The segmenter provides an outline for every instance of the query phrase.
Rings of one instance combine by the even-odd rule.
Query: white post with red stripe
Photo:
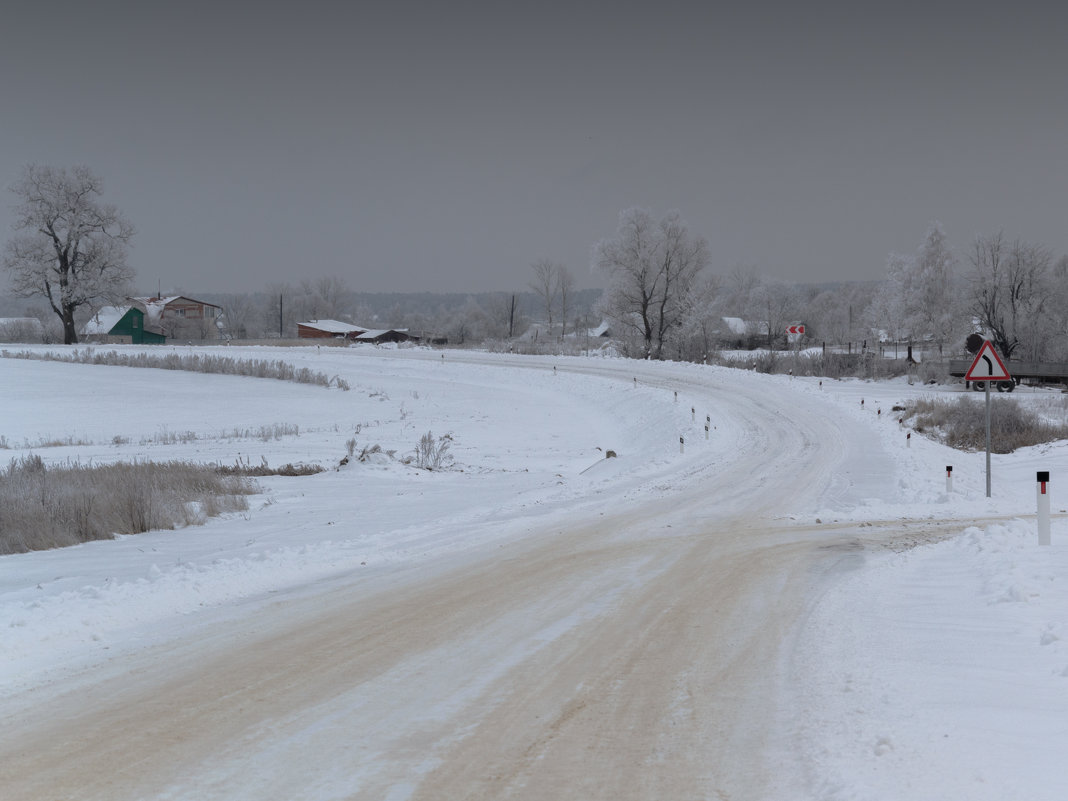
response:
[[[1049,471],[1037,471],[1037,488],[1038,545],[1047,546],[1051,544],[1050,527],[1050,510]]]
[[[946,465],[946,490],[947,494],[951,494],[953,490],[952,487],[952,471],[953,469],[951,465]]]

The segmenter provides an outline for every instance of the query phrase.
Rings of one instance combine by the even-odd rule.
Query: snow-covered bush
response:
[[[205,515],[247,509],[245,496],[258,490],[246,477],[221,475],[214,467],[178,461],[160,463],[144,462],[86,466],[76,463],[49,468],[39,456],[34,455],[13,461],[0,472],[0,554],[46,549],[157,529],[168,529],[202,522]]]
[[[954,448],[975,451],[985,449],[985,404],[959,395],[955,401],[939,399],[923,398],[916,400],[903,416],[919,432],[927,434]],[[991,450],[1000,453],[1008,453],[1020,448],[1052,441],[1068,438],[1068,425],[1052,423],[1043,419],[1033,411],[1023,407],[1014,399],[996,398],[992,400],[991,421]]]
[[[429,430],[421,438],[415,449],[414,462],[416,467],[430,471],[443,469],[452,463],[452,456],[448,453],[452,439],[448,434],[436,439]]]
[[[348,383],[336,375],[332,377],[320,372],[314,372],[305,367],[299,368],[280,360],[239,359],[209,354],[152,353],[136,352],[98,351],[91,348],[75,349],[69,353],[18,351],[1,350],[0,357],[97,365],[167,369],[204,373],[234,375],[290,381],[328,387],[335,386],[347,392],[350,388]]]

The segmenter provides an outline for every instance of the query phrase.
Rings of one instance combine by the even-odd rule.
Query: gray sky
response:
[[[361,291],[494,291],[526,288],[534,261],[547,257],[568,265],[582,287],[601,283],[588,269],[592,243],[613,234],[622,208],[680,209],[694,233],[708,238],[717,272],[750,264],[766,275],[801,281],[882,278],[888,253],[916,249],[931,219],[941,220],[953,245],[962,248],[978,233],[998,230],[1068,253],[1068,12],[1064,3],[792,2],[725,4],[702,2],[531,4],[450,2],[298,3],[8,1],[0,34],[0,182],[8,187],[25,164],[88,165],[105,180],[105,198],[121,207],[138,229],[131,257],[142,288],[201,292],[259,290],[269,283],[339,274]],[[5,190],[0,212],[0,238],[10,235],[12,195]]]

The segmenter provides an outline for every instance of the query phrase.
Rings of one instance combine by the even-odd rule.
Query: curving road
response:
[[[785,709],[791,698],[790,646],[823,582],[860,563],[866,537],[893,537],[890,527],[840,528],[783,521],[786,515],[845,497],[842,466],[884,459],[870,432],[827,413],[828,406],[810,394],[777,398],[754,376],[716,371],[681,380],[651,364],[592,363],[567,369],[705,394],[741,433],[730,456],[677,479],[678,491],[607,515],[577,516],[565,532],[546,524],[522,540],[463,562],[414,566],[371,581],[305,589],[270,602],[250,602],[190,623],[187,635],[9,700],[0,737],[0,796],[7,801],[26,799],[503,799],[748,799],[808,796]]]

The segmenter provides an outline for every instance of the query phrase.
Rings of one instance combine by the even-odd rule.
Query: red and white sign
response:
[[[802,325],[793,325],[787,326],[786,333],[789,334],[799,334],[803,335],[805,332],[805,327],[802,323]]]
[[[986,340],[979,350],[971,366],[965,375],[965,381],[1007,381],[1012,380],[1009,372],[989,340]]]

